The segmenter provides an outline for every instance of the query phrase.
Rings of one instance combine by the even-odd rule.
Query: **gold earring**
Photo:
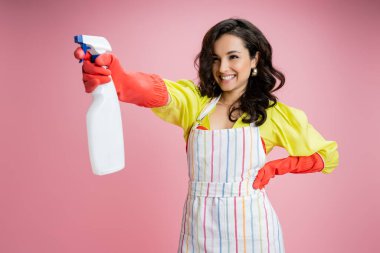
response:
[[[257,76],[258,70],[257,72],[257,68],[256,68],[252,69],[251,77],[252,76]]]

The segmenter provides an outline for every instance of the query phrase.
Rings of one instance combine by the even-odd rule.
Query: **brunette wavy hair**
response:
[[[201,51],[199,52],[194,61],[194,65],[198,72],[199,81],[198,84],[201,96],[214,97],[218,97],[222,91],[214,78],[212,70],[214,50],[214,44],[222,35],[227,34],[234,35],[240,38],[244,42],[244,46],[248,49],[252,60],[258,51],[259,55],[258,63],[256,67],[258,72],[256,76],[250,76],[248,82],[247,87],[243,95],[238,99],[239,105],[230,107],[229,119],[235,123],[237,119],[232,118],[233,111],[238,110],[247,113],[247,117],[243,118],[243,123],[250,123],[255,122],[256,126],[262,125],[267,119],[266,109],[274,106],[277,102],[277,97],[272,93],[284,86],[285,80],[284,74],[277,70],[272,65],[272,48],[265,36],[258,28],[248,21],[243,19],[232,18],[221,21],[208,30],[203,39]],[[277,78],[281,82],[275,88]],[[269,101],[273,101],[272,105]]]

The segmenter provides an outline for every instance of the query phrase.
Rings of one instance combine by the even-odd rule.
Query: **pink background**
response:
[[[380,157],[378,153],[380,121],[375,108],[379,108],[380,4],[375,1],[271,1],[233,1],[219,0],[197,1],[30,1],[0,1],[1,36],[0,149],[0,252],[12,253],[17,252],[176,252],[178,242],[182,210],[187,188],[185,145],[181,129],[160,120],[150,110],[129,104],[122,104],[127,166],[122,172],[100,177],[93,175],[89,164],[85,120],[85,114],[92,97],[85,93],[81,80],[81,66],[73,57],[74,45],[73,36],[79,34],[101,35],[107,38],[126,69],[159,74],[167,79],[196,78],[193,61],[200,48],[201,38],[210,27],[223,19],[235,16],[248,19],[259,27],[269,39],[274,51],[274,64],[286,74],[286,85],[277,95],[284,103],[304,110],[312,124],[327,139],[338,141],[340,156],[340,165],[332,174],[286,175],[274,177],[266,189],[282,225],[287,252],[329,253],[344,252],[380,252],[378,241],[379,213]],[[287,155],[283,150],[275,150],[270,159]]]

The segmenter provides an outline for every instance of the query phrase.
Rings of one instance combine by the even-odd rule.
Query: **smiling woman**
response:
[[[105,83],[103,66],[108,66],[115,84],[119,100],[150,108],[153,113],[165,121],[177,125],[183,129],[186,146],[189,176],[188,194],[184,204],[178,252],[285,252],[280,222],[264,188],[272,177],[288,173],[306,173],[317,172],[330,173],[338,166],[337,142],[325,140],[309,123],[304,112],[279,102],[273,92],[284,86],[285,76],[272,66],[272,49],[262,32],[247,20],[239,19],[228,19],[220,22],[211,28],[204,37],[201,51],[195,59],[199,77],[198,85],[186,79],[175,82],[156,75],[137,72],[126,72],[114,54],[104,54],[95,59],[95,65],[89,61],[90,57],[77,48],[75,54],[78,59],[84,58],[84,80],[87,90],[92,90],[98,85]],[[281,146],[289,152],[289,157],[272,161],[266,163],[266,156],[274,146]],[[276,80],[281,81],[276,88]]]
[[[272,48],[265,36],[259,29],[247,20],[239,19],[228,19],[218,23],[205,34],[202,44],[202,48],[195,60],[195,64],[198,69],[200,81],[199,88],[202,96],[215,97],[221,95],[221,102],[228,104],[238,106],[231,106],[229,112],[229,120],[234,123],[238,118],[232,116],[234,111],[245,112],[249,117],[243,119],[244,124],[254,122],[259,126],[264,123],[266,116],[266,108],[270,107],[270,101],[277,101],[277,97],[272,94],[284,85],[286,77],[272,66]],[[236,75],[233,82],[222,82],[222,75],[228,75],[230,74]],[[277,78],[280,84],[275,88]]]

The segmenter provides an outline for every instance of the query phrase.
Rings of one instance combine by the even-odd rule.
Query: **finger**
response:
[[[265,174],[265,170],[262,169],[258,171],[256,178],[258,181],[261,181]]]
[[[253,188],[255,189],[259,189],[260,187],[260,181],[259,180],[255,180],[253,184]]]
[[[115,57],[114,55],[106,53],[99,55],[95,60],[95,64],[99,66],[105,66],[109,67],[113,61]]]
[[[92,93],[95,89],[100,83],[98,79],[91,79],[89,80],[84,82],[85,90],[88,93]]]
[[[253,188],[254,186],[254,189],[263,189],[264,188],[264,184],[263,186],[262,182],[256,182],[258,183],[254,184]]]
[[[86,82],[87,82],[94,79],[98,80],[98,84],[105,84],[110,82],[111,80],[111,78],[107,76],[98,75],[94,75],[85,73],[83,75],[83,81]]]
[[[89,60],[91,56],[91,54],[87,51],[85,55],[84,52],[82,48],[80,47],[78,47],[74,52],[74,57],[79,60]]]
[[[264,178],[261,182],[261,186],[263,187],[269,183],[270,179],[271,178]]]
[[[253,186],[256,189],[260,188],[261,184],[262,178],[264,174],[262,170],[259,170],[259,171],[254,181]]]
[[[103,75],[107,76],[111,75],[111,71],[102,67],[97,66],[89,61],[84,61],[83,66],[82,64],[82,69],[83,73],[92,74]]]
[[[102,84],[107,83],[111,80],[110,79],[109,77],[101,77],[99,78],[95,78],[89,79],[85,81],[84,80],[85,91],[88,93],[92,93],[97,87],[98,86]],[[109,80],[106,79],[108,78]]]

